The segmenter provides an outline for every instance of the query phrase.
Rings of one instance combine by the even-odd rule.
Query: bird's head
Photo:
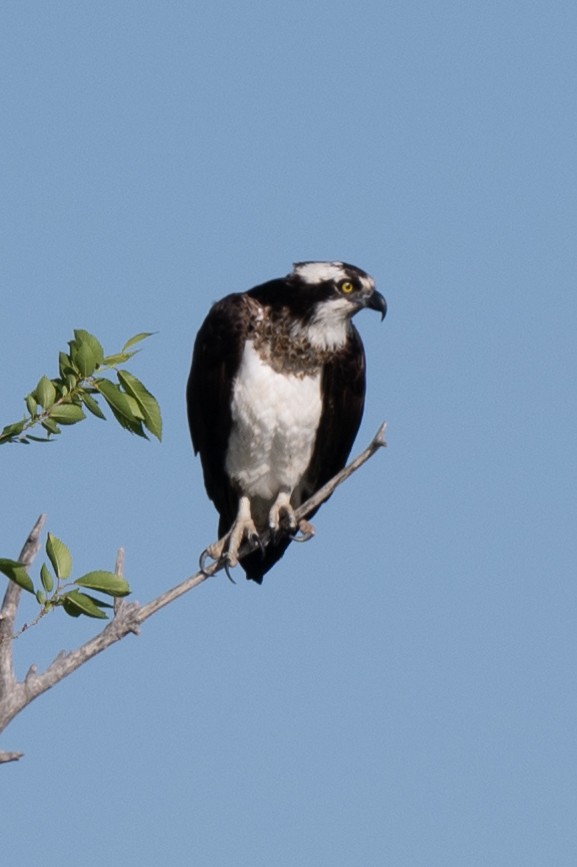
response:
[[[360,268],[341,262],[297,262],[288,278],[289,282],[300,288],[300,296],[307,299],[307,313],[304,326],[311,343],[324,348],[336,348],[346,341],[351,318],[363,307],[381,312],[381,320],[385,317],[387,309],[386,299],[376,290],[373,278]]]

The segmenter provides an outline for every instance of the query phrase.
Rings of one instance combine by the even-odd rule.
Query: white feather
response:
[[[244,494],[270,501],[274,500],[282,488],[291,493],[298,484],[310,461],[322,408],[320,382],[320,375],[299,377],[293,374],[278,373],[265,363],[249,340],[245,347],[233,388],[232,407],[233,426],[226,458],[226,469],[230,477],[236,480]]]
[[[295,326],[295,336],[300,331],[304,331],[307,338],[314,347],[321,349],[330,349],[335,350],[344,346],[348,336],[348,325],[353,309],[350,301],[344,297],[336,297],[318,304],[310,321],[304,326],[300,323]]]
[[[299,263],[294,266],[294,273],[298,275],[305,283],[316,284],[332,280],[337,281],[347,277],[347,273],[342,262],[320,261],[318,262],[309,262]]]

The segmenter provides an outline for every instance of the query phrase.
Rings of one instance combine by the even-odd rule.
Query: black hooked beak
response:
[[[366,303],[367,308],[381,312],[381,321],[384,319],[387,311],[387,304],[383,295],[374,288]]]

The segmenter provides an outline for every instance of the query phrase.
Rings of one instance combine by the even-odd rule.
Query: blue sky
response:
[[[358,315],[368,357],[368,400],[358,450],[386,418],[389,444],[318,513],[316,540],[289,553],[260,586],[216,577],[145,624],[140,638],[129,637],[35,702],[4,732],[1,747],[25,751],[23,762],[2,768],[3,853],[11,865],[181,864],[232,865],[575,865],[577,856],[575,428],[577,10],[573,2],[393,2],[193,3],[5,3],[0,13],[1,177],[2,425],[19,417],[23,398],[42,374],[55,375],[57,354],[77,327],[91,330],[111,353],[136,331],[157,331],[131,366],[161,402],[165,427],[163,445],[143,442],[92,418],[51,446],[1,448],[2,556],[15,556],[39,512],[73,551],[76,572],[112,567],[117,546],[126,546],[126,573],[142,603],[195,571],[199,551],[215,537],[216,519],[188,440],[183,397],[194,335],[213,300],[289,271],[294,260],[343,258],[370,271],[389,303],[388,319]],[[54,615],[19,639],[16,650],[19,674],[93,635],[94,624]]]

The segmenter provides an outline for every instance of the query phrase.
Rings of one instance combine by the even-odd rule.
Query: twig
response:
[[[387,423],[383,423],[366,449],[361,453],[295,511],[297,521],[306,517],[330,497],[334,490],[382,447],[387,446],[384,437]],[[195,587],[224,568],[224,564],[216,562],[204,571],[200,571],[142,607],[139,612],[138,618],[141,623],[161,608]],[[240,556],[257,547],[245,544],[240,552]],[[268,532],[263,534],[262,543],[265,547],[271,538]]]
[[[0,635],[6,633],[11,634],[19,600],[21,588],[13,582],[9,581],[0,612]],[[27,567],[31,565],[40,547],[40,534],[46,519],[46,514],[41,514],[29,534],[19,555],[18,562]],[[10,626],[7,625],[10,620]]]
[[[12,640],[13,629],[21,593],[21,587],[9,580],[0,611],[0,701],[6,696],[16,682],[13,667]],[[43,513],[37,520],[24,544],[18,559],[23,566],[29,567],[33,561],[40,547],[40,535],[47,516]]]
[[[7,763],[19,760],[23,755],[23,753],[15,752],[0,752],[0,764]]]
[[[11,651],[9,657],[8,692],[0,692],[0,732],[23,707],[71,673],[87,661],[130,633],[138,634],[140,625],[159,610],[197,586],[225,567],[222,563],[215,562],[204,571],[199,571],[143,606],[123,600],[114,607],[114,617],[100,633],[75,650],[68,653],[61,652],[42,674],[38,674],[32,665],[23,682],[16,682],[13,674]],[[297,520],[305,518],[332,495],[334,490],[382,447],[386,445],[384,437],[386,425],[382,424],[368,447],[354,459],[340,472],[295,511]],[[45,518],[41,516],[24,546],[21,558],[30,556],[30,560],[20,560],[28,564],[38,549],[38,536]],[[123,575],[124,551],[120,549],[117,556],[116,569],[117,574]],[[16,760],[22,754],[12,753],[0,753],[0,762]],[[240,553],[247,553],[251,548],[247,545]],[[12,617],[9,629],[10,636],[14,617]],[[268,544],[267,533],[262,544]],[[5,622],[1,621],[0,628],[5,628]]]
[[[308,516],[314,510],[329,498],[335,489],[347,479],[368,460],[381,448],[386,446],[385,434],[387,425],[383,422],[369,445],[342,470],[321,488],[294,512],[297,521]]]

